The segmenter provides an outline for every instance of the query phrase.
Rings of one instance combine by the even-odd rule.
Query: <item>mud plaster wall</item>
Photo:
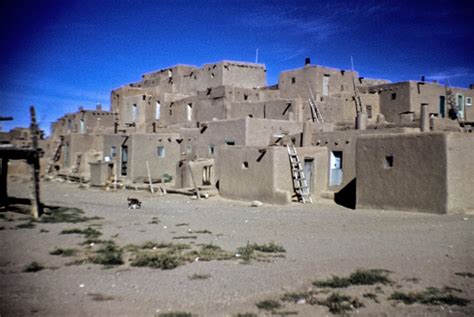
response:
[[[180,134],[137,134],[135,135],[131,135],[131,141],[129,149],[129,164],[131,168],[129,179],[134,181],[138,178],[142,178],[147,181],[147,173],[146,162],[148,159],[150,170],[151,178],[158,178],[165,173],[174,177],[175,175],[175,164],[180,158],[180,146],[176,141]],[[164,157],[158,157],[158,148],[159,146],[163,147],[165,151]]]
[[[265,149],[254,147],[222,147],[219,147],[219,158],[217,169],[219,176],[219,189],[220,195],[227,198],[241,200],[259,200],[266,203],[277,204],[287,204],[291,202],[293,190],[290,165],[286,147],[270,147]],[[298,148],[300,151],[300,158],[312,158],[314,161],[315,171],[311,187],[313,190],[313,194],[318,195],[320,190],[324,187],[325,169],[326,156],[325,149],[308,148],[304,149]]]
[[[474,183],[474,170],[473,166],[474,148],[474,137],[472,134],[454,133],[449,133],[447,136],[447,154],[448,196],[448,212],[459,212],[474,211],[474,197],[473,193]]]
[[[356,167],[357,173],[357,207],[367,208],[404,210],[434,213],[447,213],[447,153],[446,134],[436,132],[430,133],[368,135],[359,137],[357,147]],[[387,163],[387,157],[392,157],[393,166]]]

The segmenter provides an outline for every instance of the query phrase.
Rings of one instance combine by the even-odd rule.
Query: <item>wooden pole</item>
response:
[[[191,161],[187,163],[189,164],[188,165],[190,169],[191,177],[192,182],[196,192],[197,198],[199,200],[201,199],[198,187],[196,182],[195,181],[194,175],[192,167],[193,166]]]
[[[114,173],[114,191],[118,190],[117,189],[117,165],[115,160],[114,163],[114,171],[113,169]]]
[[[8,168],[8,158],[4,157],[1,160],[2,164],[1,168],[0,181],[0,207],[6,207],[8,203],[8,192],[7,188]]]
[[[32,155],[29,159],[29,164],[32,170],[32,181],[30,197],[31,199],[31,212],[33,218],[37,219],[41,216],[43,212],[41,203],[40,198],[39,170],[40,168],[39,164],[38,143],[38,127],[36,123],[36,118],[34,105],[30,107],[31,120],[31,124],[30,129],[32,140],[32,149],[33,151]]]
[[[151,193],[154,193],[154,191],[151,178],[150,170],[149,166],[149,162],[150,161],[146,160],[146,165],[148,177],[149,184]]]

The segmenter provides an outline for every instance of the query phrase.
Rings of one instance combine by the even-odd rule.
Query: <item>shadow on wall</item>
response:
[[[338,192],[335,195],[334,199],[336,203],[343,206],[348,208],[355,209],[356,205],[356,178],[354,178],[354,179]]]

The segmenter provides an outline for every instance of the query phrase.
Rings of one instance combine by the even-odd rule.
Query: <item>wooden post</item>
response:
[[[188,165],[190,169],[191,177],[192,182],[196,192],[197,198],[199,200],[201,199],[198,187],[196,182],[195,181],[194,175],[192,167],[192,162],[190,161],[189,163],[188,161]]]
[[[150,161],[146,160],[146,165],[148,177],[149,184],[151,193],[154,193],[154,191],[152,183],[151,175],[150,173],[149,162]]]
[[[115,159],[114,162],[114,170],[113,168],[114,174],[114,191],[118,190],[117,189],[117,165]]]
[[[38,141],[38,127],[36,123],[36,118],[34,106],[30,107],[31,120],[31,124],[30,129],[32,140],[32,148],[33,152],[31,156],[28,161],[30,166],[32,170],[32,181],[30,197],[31,199],[31,212],[33,218],[37,219],[41,216],[43,212],[41,203],[40,199],[39,172],[40,168],[39,164]]]
[[[4,207],[7,206],[8,202],[7,180],[8,176],[8,159],[4,156],[1,160],[2,164],[1,168],[0,181],[0,207]]]

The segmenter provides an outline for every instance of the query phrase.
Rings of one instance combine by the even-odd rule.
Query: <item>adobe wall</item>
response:
[[[413,111],[411,104],[411,91],[409,82],[403,82],[399,83],[378,86],[376,89],[378,91],[380,100],[380,111],[385,117],[386,121],[391,122],[398,122],[400,113],[409,111]]]
[[[280,75],[278,85],[280,92],[281,98],[291,98],[300,97],[304,99],[312,97],[308,85],[309,85],[314,96],[316,99],[316,95],[323,95],[323,78],[328,76],[328,96],[339,96],[344,94],[348,94],[352,95],[354,93],[353,76],[358,77],[358,74],[355,72],[324,67],[320,66],[310,65],[299,69],[282,72]]]
[[[328,165],[328,170],[327,187],[332,191],[337,191],[347,186],[350,182],[354,180],[356,176],[356,147],[359,137],[363,135],[387,133],[405,133],[412,132],[414,129],[406,128],[396,128],[392,129],[378,130],[373,129],[363,130],[349,130],[326,132],[314,132],[312,138],[312,146],[323,147],[328,148],[327,157],[330,163],[331,151],[342,151],[342,168],[343,176],[341,185],[330,185],[329,175],[330,170]]]
[[[474,137],[472,134],[460,133],[447,133],[447,175],[448,197],[448,212],[474,212],[474,197],[473,193],[474,183],[474,170],[473,166],[474,148]]]
[[[248,117],[254,118],[278,120],[299,121],[303,111],[302,105],[300,99],[276,99],[278,100],[251,102],[235,102],[231,103],[230,116],[233,119]]]
[[[79,174],[86,179],[90,177],[89,163],[99,161],[103,156],[103,136],[96,134],[75,134],[64,135],[64,143],[66,146],[63,145],[62,151],[60,159],[57,163],[62,171],[70,174],[76,166],[76,160],[79,154],[81,155],[79,170],[73,173]],[[69,165],[65,160],[65,155],[69,155]]]
[[[448,199],[447,176],[447,145],[446,134],[439,132],[429,132],[425,133],[395,134],[364,135],[359,137],[357,144],[356,162],[357,178],[357,208],[391,209],[435,213],[446,213]]]
[[[289,204],[292,200],[293,189],[289,159],[286,147],[270,147],[264,148],[235,146],[237,147],[229,147],[221,146],[219,149],[219,159],[217,162],[217,168],[219,177],[219,192],[222,197],[231,199],[252,201],[257,200],[267,203],[274,204]],[[323,173],[319,174],[318,166],[325,164],[320,162],[325,160],[325,151],[320,149],[308,148],[303,150],[298,148],[301,158],[311,158],[314,160],[316,169],[311,187],[315,192],[321,188],[321,178],[324,177]],[[324,166],[320,169],[325,169]]]
[[[139,180],[139,181],[148,180],[146,162],[148,160],[152,178],[161,178],[162,174],[165,173],[175,177],[175,169],[176,163],[180,158],[180,144],[175,140],[179,139],[179,133],[159,133],[155,134],[143,134],[121,135],[108,135],[104,136],[104,141],[103,150],[104,156],[108,156],[117,163],[117,174],[118,178],[134,181]],[[121,175],[121,149],[122,145],[127,145],[128,152],[127,175]],[[165,153],[164,157],[158,157],[158,146],[164,147]],[[115,156],[111,155],[111,148],[115,146]]]
[[[147,180],[147,173],[146,162],[148,159],[150,170],[151,178],[159,178],[164,174],[172,175],[175,179],[175,169],[176,163],[180,158],[180,146],[175,140],[179,138],[179,134],[171,133],[160,133],[158,134],[134,134],[130,136],[131,140],[131,145],[129,149],[129,163],[131,167],[131,172],[128,178],[133,181],[140,179]],[[165,151],[164,157],[158,157],[158,146],[162,146]]]

